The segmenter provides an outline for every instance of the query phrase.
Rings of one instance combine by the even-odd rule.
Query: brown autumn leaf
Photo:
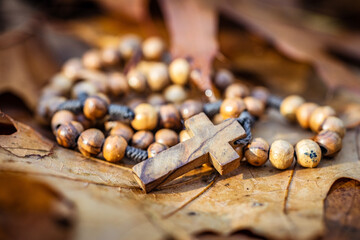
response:
[[[280,239],[297,238],[315,238],[324,234],[324,200],[333,182],[344,177],[360,180],[360,164],[357,150],[359,146],[359,132],[351,129],[345,137],[342,151],[333,159],[324,159],[316,169],[305,169],[294,164],[291,168],[285,171],[275,170],[269,163],[259,168],[252,167],[243,162],[238,170],[226,176],[220,176],[209,167],[197,169],[149,194],[144,194],[137,185],[131,173],[131,166],[123,163],[111,164],[98,159],[84,157],[77,152],[56,146],[47,154],[26,156],[14,154],[6,150],[6,143],[12,135],[0,135],[0,169],[4,172],[29,175],[45,181],[59,190],[79,208],[79,221],[77,225],[77,239],[86,239],[90,237],[101,238],[105,236],[127,239],[139,238],[156,239],[170,237],[184,239],[205,231],[210,231],[223,235],[227,235],[242,229],[246,229],[261,236]],[[255,125],[254,135],[263,137],[270,142],[280,138],[285,139],[294,144],[300,139],[311,136],[311,132],[306,132],[296,126],[288,124],[277,112],[271,111]],[[25,151],[17,141],[22,135],[37,136],[31,129],[18,127],[17,136],[11,139],[17,151]],[[44,149],[48,146],[45,142],[37,141],[34,147]]]

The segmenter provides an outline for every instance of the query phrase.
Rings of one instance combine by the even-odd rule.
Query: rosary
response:
[[[225,69],[217,70],[213,82],[222,92],[224,100],[206,103],[193,99],[187,99],[189,80],[196,81],[197,70],[192,69],[189,61],[182,58],[170,59],[163,40],[157,37],[151,37],[142,42],[138,36],[128,34],[120,39],[119,46],[88,50],[81,58],[74,58],[67,61],[60,72],[53,77],[48,85],[43,88],[37,109],[37,117],[42,123],[50,124],[58,144],[66,148],[77,149],[85,156],[98,157],[114,163],[120,161],[125,157],[134,162],[133,174],[143,191],[147,192],[209,162],[221,176],[238,168],[243,157],[252,166],[262,166],[268,158],[274,168],[285,169],[291,166],[295,157],[298,164],[307,168],[317,167],[323,157],[332,157],[341,150],[345,129],[343,122],[335,116],[336,112],[329,106],[320,106],[315,103],[307,102],[300,96],[292,95],[282,99],[272,95],[263,87],[255,87],[251,90],[244,84],[236,81],[231,72]],[[311,129],[316,135],[311,139],[300,140],[294,147],[285,140],[276,140],[270,145],[262,138],[252,138],[251,129],[255,121],[263,115],[267,107],[279,110],[282,116],[291,122],[298,122],[303,129]],[[151,89],[152,93],[147,98],[147,102],[138,98],[126,101],[126,105],[119,103],[119,98],[131,95],[130,90],[144,97]],[[213,97],[211,91],[204,94]]]

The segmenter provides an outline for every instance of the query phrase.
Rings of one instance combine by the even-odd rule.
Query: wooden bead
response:
[[[342,146],[342,141],[340,136],[335,132],[328,130],[323,130],[314,137],[314,141],[320,146],[324,157],[331,157],[341,150]]]
[[[324,107],[319,107],[314,110],[311,115],[310,118],[309,124],[312,131],[315,132],[319,132],[321,129],[321,127],[325,120],[330,116],[335,116],[336,113],[334,109],[328,106],[322,106]]]
[[[136,70],[131,70],[128,74],[127,76],[128,84],[130,87],[132,89],[138,92],[143,92],[145,91],[147,87],[146,78],[144,74]]]
[[[134,134],[134,132],[131,127],[118,121],[116,121],[114,127],[110,130],[109,135],[117,135],[123,137],[126,141],[130,141]]]
[[[212,122],[216,125],[221,123],[225,120],[224,119],[220,113],[217,114],[213,117]]]
[[[75,99],[78,98],[80,94],[84,94],[84,93],[90,96],[93,95],[95,95],[98,91],[98,90],[94,83],[92,83],[88,81],[82,81],[80,82],[75,84],[73,88],[72,89],[71,97]]]
[[[148,131],[139,131],[135,133],[132,138],[132,146],[136,147],[137,148],[143,149],[147,149],[149,145],[153,142],[154,142],[154,136],[152,132]]]
[[[252,89],[251,96],[261,101],[266,105],[270,94],[269,90],[266,88],[261,86],[257,86]]]
[[[229,99],[225,99],[221,105],[220,109],[220,113],[224,120],[230,118],[237,118],[240,114],[242,112],[246,109],[246,106],[243,100],[239,98],[227,98]]]
[[[187,97],[187,93],[183,87],[179,85],[169,85],[164,91],[164,96],[165,98],[168,102],[179,103],[183,102]]]
[[[50,81],[50,87],[55,89],[59,91],[64,95],[68,94],[73,84],[73,80],[72,80],[68,78],[63,74],[60,73],[53,76]]]
[[[225,98],[243,98],[250,95],[250,91],[248,87],[245,85],[241,83],[234,83],[230,85],[226,88],[224,95],[225,95]]]
[[[62,69],[62,73],[68,78],[72,80],[75,80],[79,78],[79,74],[83,67],[81,59],[77,58],[71,58],[65,62]]]
[[[58,143],[60,145],[66,148],[75,148],[77,144],[77,140],[82,131],[84,130],[82,125],[79,122],[75,121],[71,121],[71,122],[63,124],[62,124],[57,128],[55,136]]]
[[[169,148],[165,145],[161,143],[155,142],[153,143],[149,146],[147,150],[148,154],[148,158],[150,158],[154,157],[159,153]]]
[[[307,103],[303,103],[296,111],[296,118],[300,126],[304,128],[304,129],[308,129],[310,126],[310,119],[311,115],[318,106],[317,104],[308,102]]]
[[[103,49],[100,54],[101,54],[101,61],[102,65],[107,66],[112,66],[118,64],[120,61],[120,54],[115,47],[107,47]]]
[[[294,149],[292,145],[286,141],[282,140],[277,140],[272,143],[269,154],[269,159],[271,163],[275,168],[280,169],[286,169],[291,166],[294,156]]]
[[[112,162],[117,162],[121,160],[125,155],[126,147],[128,146],[127,141],[121,136],[117,135],[107,136],[103,145],[103,156],[107,161]]]
[[[188,81],[189,76],[190,72],[190,65],[187,61],[187,60],[182,58],[178,58],[178,59],[173,60],[169,66],[169,72],[170,78],[173,83],[181,85],[185,85]]]
[[[155,141],[166,145],[170,147],[174,146],[175,145],[180,142],[179,141],[178,134],[174,131],[170,129],[159,129],[155,134]]]
[[[115,96],[118,96],[127,94],[129,91],[129,86],[126,78],[122,73],[118,72],[114,72],[114,73],[109,74],[108,79],[108,85],[110,93]]]
[[[86,130],[81,133],[77,143],[79,151],[85,156],[89,157],[90,156],[94,156],[98,155],[101,151],[101,148],[104,141],[104,135],[100,130],[93,128],[91,128]]]
[[[239,145],[234,148],[236,149],[234,149],[239,156],[240,161],[243,160],[244,156],[244,147],[243,145]]]
[[[95,121],[91,120],[87,118],[86,118],[84,114],[78,114],[76,117],[76,121],[78,121],[82,125],[84,129],[88,129],[95,125]]]
[[[333,116],[330,116],[326,118],[321,127],[322,130],[329,130],[337,133],[342,138],[344,137],[346,130],[345,128],[342,120],[338,118]]]
[[[182,104],[180,107],[180,111],[181,115],[184,120],[188,119],[193,116],[203,111],[203,107],[201,102],[196,100],[190,99],[182,103]]]
[[[133,121],[131,123],[132,127],[136,130],[150,130],[154,129],[157,125],[158,121],[158,115],[155,108],[149,104],[145,103],[142,103],[137,106],[134,111],[135,113],[135,117]]]
[[[164,105],[160,106],[159,114],[160,120],[160,125],[165,128],[174,129],[176,130],[181,128],[182,127],[181,118],[179,112],[174,104],[166,104],[168,105]]]
[[[282,101],[280,108],[280,113],[288,120],[292,122],[294,122],[296,119],[296,113],[297,109],[306,101],[301,97],[296,95],[292,95],[287,97]]]
[[[149,37],[151,38],[147,38],[142,44],[142,51],[145,58],[151,60],[160,60],[165,50],[165,44],[163,40],[159,37]]]
[[[97,50],[89,50],[84,54],[82,58],[82,62],[84,67],[90,69],[97,69],[101,68],[101,56],[99,51]]]
[[[133,34],[130,34],[123,36],[122,39],[121,38],[119,46],[119,51],[122,57],[127,60],[131,58],[138,49],[140,49],[141,45],[141,39],[137,36]]]
[[[98,94],[98,95],[90,97],[88,97],[85,101],[83,109],[83,114],[84,112],[85,117],[91,120],[101,119],[102,118],[106,115],[108,110],[108,106],[110,103],[109,99],[104,95],[102,94]]]
[[[98,70],[92,70],[86,69],[81,71],[81,78],[86,81],[92,83],[96,88],[97,92],[106,93],[108,89],[108,78],[106,74],[105,73]]]
[[[297,143],[295,148],[297,161],[300,165],[304,167],[311,168],[315,167],[320,163],[321,159],[321,150],[318,144],[312,140],[308,139],[303,139]]]
[[[256,117],[260,117],[264,113],[265,109],[265,106],[263,102],[253,97],[248,96],[250,97],[244,97],[244,102],[247,110],[250,114]]]
[[[252,140],[252,141],[245,149],[245,157],[249,164],[253,165],[254,166],[259,166],[264,165],[268,158],[269,146],[269,145],[264,139],[260,138],[256,138]]]
[[[51,127],[54,133],[61,124],[65,124],[70,122],[76,120],[76,119],[75,115],[71,112],[67,110],[59,110],[61,111],[57,111],[53,116],[51,120]]]
[[[152,91],[160,91],[166,87],[170,82],[168,74],[168,70],[166,65],[161,63],[162,64],[157,64],[150,68],[147,77],[147,82]]]
[[[43,98],[40,99],[37,106],[36,113],[38,120],[39,120],[45,124],[49,124],[48,123],[50,119],[55,113],[57,109],[60,105],[61,104],[67,100],[65,97],[63,97],[53,96],[55,97]]]
[[[182,130],[181,132],[180,130],[179,136],[180,142],[183,142],[191,138],[191,135],[190,135],[188,130]]]
[[[127,103],[128,107],[132,109],[133,110],[135,110],[136,107],[141,104],[146,103],[146,100],[142,98],[134,98],[130,100]]]
[[[147,101],[150,105],[155,106],[160,106],[165,104],[166,102],[166,101],[163,95],[158,93],[153,93],[148,96]]]
[[[220,89],[222,90],[225,89],[234,82],[234,75],[229,70],[225,69],[219,69],[216,74],[215,77],[214,81],[216,86]]]

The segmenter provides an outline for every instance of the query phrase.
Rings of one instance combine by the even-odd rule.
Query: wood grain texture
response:
[[[185,125],[192,137],[188,140],[178,144],[160,153],[156,156],[138,164],[133,167],[133,172],[138,183],[145,192],[149,192],[158,186],[174,179],[197,167],[210,162],[218,172],[222,175],[226,174],[239,167],[240,163],[240,157],[233,148],[231,144],[236,140],[245,136],[245,132],[236,119],[230,119],[216,126],[214,126],[204,113],[201,113],[185,121]]]

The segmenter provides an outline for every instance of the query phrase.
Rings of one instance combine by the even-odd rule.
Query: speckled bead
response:
[[[226,89],[224,94],[225,98],[243,98],[250,95],[250,91],[248,87],[245,85],[241,83],[234,83],[230,85],[226,88]]]
[[[307,103],[303,103],[296,111],[296,118],[299,124],[302,128],[307,129],[310,127],[310,119],[311,115],[318,106],[317,104],[308,102]]]
[[[333,116],[330,116],[326,118],[321,127],[322,130],[329,130],[338,133],[341,138],[343,138],[345,134],[346,130],[345,126],[344,125],[342,120],[338,118]]]
[[[135,133],[132,138],[132,146],[136,147],[137,148],[143,149],[143,150],[147,149],[149,145],[153,142],[154,142],[154,136],[152,132],[148,131],[139,131]]]
[[[256,117],[260,117],[265,111],[265,105],[262,101],[250,96],[249,97],[245,97],[243,101],[244,101],[247,111],[252,115]]]
[[[147,85],[146,81],[146,76],[142,73],[139,71],[135,70],[131,70],[128,74],[127,76],[128,82],[129,87],[137,92],[144,92],[146,89]]]
[[[79,151],[85,156],[89,157],[98,155],[101,151],[101,148],[105,138],[103,133],[99,130],[94,128],[90,128],[82,132],[79,137],[77,142]]]
[[[237,118],[240,114],[242,112],[246,109],[246,106],[243,100],[239,98],[226,98],[222,103],[220,109],[220,113],[224,120],[230,118]]]
[[[129,91],[129,86],[126,78],[123,73],[118,72],[114,72],[108,75],[108,85],[109,91],[112,95],[117,96],[124,95],[128,93]]]
[[[86,99],[84,103],[83,112],[86,118],[91,119],[89,120],[94,120],[103,118],[107,113],[108,109],[108,105],[110,104],[110,100],[103,94],[100,94],[93,96]]]
[[[155,141],[171,147],[179,143],[179,139],[178,134],[174,131],[170,129],[159,129],[155,134]]]
[[[191,138],[191,136],[188,131],[189,130],[182,130],[181,132],[180,130],[179,137],[180,142],[183,142]]]
[[[179,103],[183,102],[187,97],[187,93],[183,87],[179,85],[175,85],[175,84],[167,87],[164,91],[164,96],[165,98],[168,102]]]
[[[92,69],[97,69],[101,68],[101,58],[100,51],[96,50],[92,49],[94,50],[90,50],[85,53],[82,58],[82,63],[85,68]]]
[[[122,57],[127,60],[133,56],[138,49],[140,49],[141,45],[141,39],[137,36],[133,34],[130,34],[123,36],[120,41],[119,47],[119,51]]]
[[[127,142],[122,136],[116,135],[111,135],[113,136],[108,136],[105,140],[104,145],[103,143],[103,148],[102,153],[103,151],[103,156],[107,161],[112,162],[117,162],[121,160],[125,155],[126,147],[128,146]]]
[[[257,86],[252,89],[251,96],[261,101],[266,105],[270,94],[269,90],[266,88],[261,86]]]
[[[117,121],[116,123],[111,129],[109,133],[109,135],[117,135],[123,137],[126,141],[130,141],[134,134],[134,130],[133,132],[132,128],[125,124]]]
[[[319,107],[315,109],[312,113],[310,117],[309,124],[312,131],[317,133],[318,132],[321,130],[321,127],[327,117],[331,116],[335,116],[336,113],[334,109],[328,106],[322,106],[324,107]]]
[[[53,116],[51,120],[51,127],[54,133],[55,133],[57,129],[61,124],[65,124],[70,122],[76,120],[76,116],[71,112],[67,110],[59,110],[61,111],[57,111]]]
[[[160,106],[159,113],[160,121],[160,125],[165,128],[174,129],[176,130],[181,128],[182,127],[181,118],[179,112],[174,104],[168,104]]]
[[[217,87],[222,90],[227,88],[227,87],[233,83],[234,83],[234,76],[229,70],[225,69],[219,69],[216,74],[215,77],[214,82]]]
[[[248,163],[254,166],[259,166],[264,165],[268,158],[269,146],[269,144],[262,138],[256,138],[251,141],[251,143],[246,146],[245,151],[245,157]]]
[[[135,116],[134,120],[132,120],[131,124],[134,129],[137,130],[152,130],[157,126],[158,120],[158,115],[155,108],[149,104],[145,103],[142,103],[137,106],[134,111],[135,112]]]
[[[321,154],[321,150],[318,144],[312,140],[308,139],[303,139],[297,143],[295,149],[297,162],[302,166],[304,167],[311,168],[318,166],[321,160],[322,155]]]
[[[75,148],[77,145],[77,140],[79,136],[84,129],[82,125],[78,122],[76,121],[72,121],[67,123],[62,124],[57,128],[55,136],[58,144],[66,148]]]
[[[160,60],[165,50],[165,44],[163,40],[159,37],[150,37],[143,41],[142,46],[142,51],[145,58],[151,60]]]
[[[201,102],[196,100],[190,99],[182,103],[180,107],[180,111],[181,115],[184,120],[188,119],[193,116],[203,111],[203,107]]]
[[[290,167],[293,161],[294,157],[294,149],[292,145],[286,141],[282,140],[275,140],[271,145],[270,151],[269,154],[269,159],[272,165],[276,168],[281,170],[286,169]]]
[[[332,157],[341,150],[342,146],[342,140],[340,136],[335,132],[328,130],[324,130],[320,132],[314,137],[314,140],[321,148],[324,157]]]
[[[282,102],[280,106],[280,113],[288,120],[292,122],[294,122],[296,119],[296,113],[297,109],[306,101],[303,98],[297,95],[293,95],[286,97]]]
[[[148,154],[148,158],[150,158],[154,157],[161,152],[169,148],[165,145],[157,142],[152,143],[150,146],[149,146],[147,150]]]
[[[147,77],[147,82],[152,91],[160,91],[164,89],[170,82],[168,74],[168,70],[166,65],[162,63],[158,63],[160,64],[155,64],[154,66],[150,68]]]
[[[188,81],[189,76],[190,72],[190,64],[186,61],[188,60],[181,58],[179,58],[172,61],[169,66],[169,72],[170,78],[173,83],[181,85],[185,85]]]

